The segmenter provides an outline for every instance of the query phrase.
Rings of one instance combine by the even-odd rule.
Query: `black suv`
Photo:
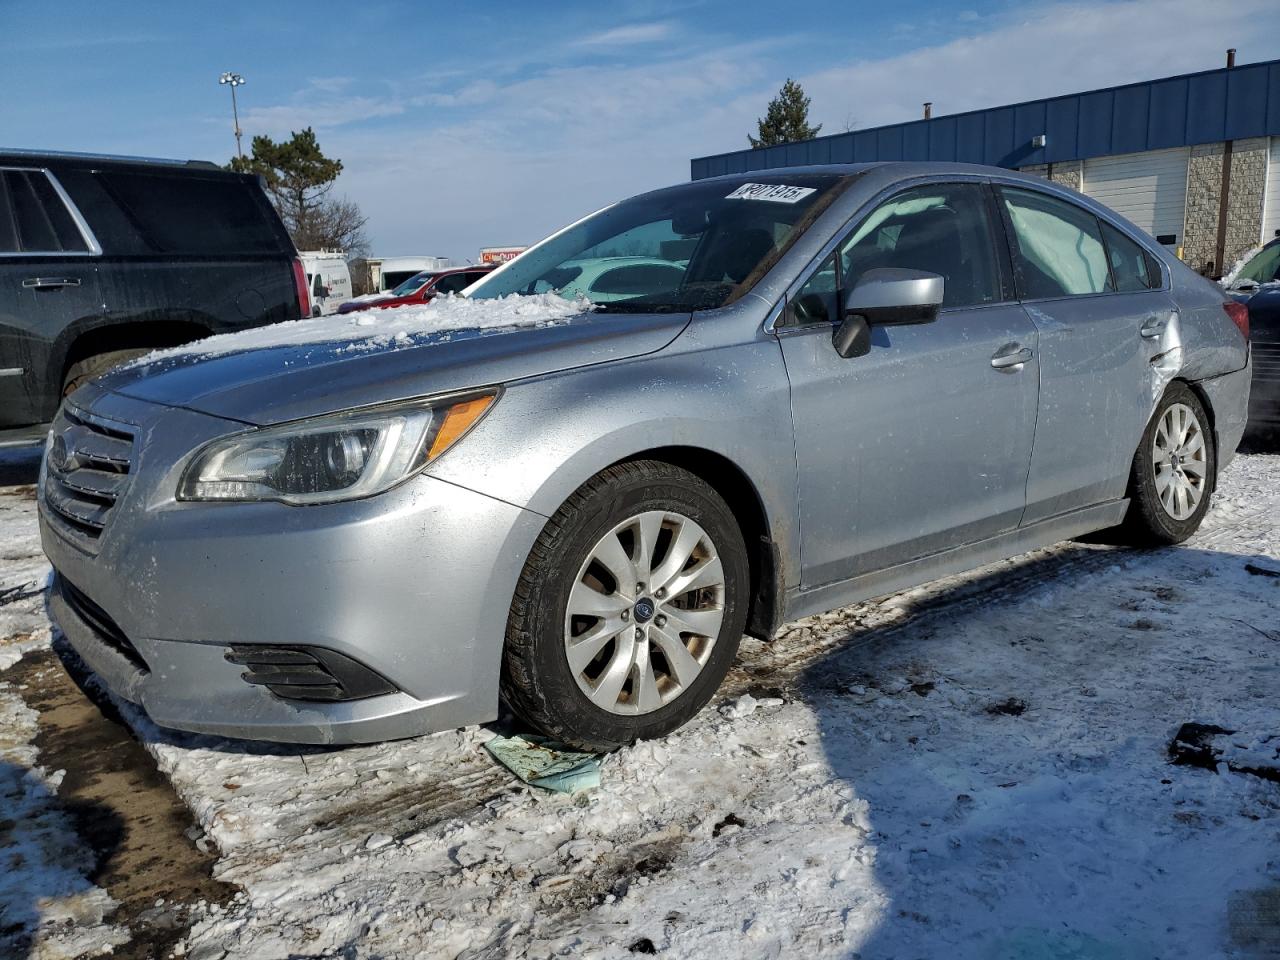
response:
[[[182,344],[203,336],[309,316],[305,278],[293,244],[256,177],[230,173],[207,163],[0,150],[0,444],[40,438],[39,424],[51,419],[63,397],[81,383],[122,362],[156,348]]]

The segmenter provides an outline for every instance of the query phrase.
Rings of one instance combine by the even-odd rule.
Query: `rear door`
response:
[[[62,370],[52,360],[62,354],[56,346],[66,330],[79,322],[102,316],[102,307],[95,258],[101,252],[96,240],[51,173],[41,168],[0,168],[0,426],[17,426],[50,418],[60,399]]]
[[[1005,283],[1002,255],[984,183],[932,183],[893,195],[866,217],[791,297],[789,324],[777,330],[790,382],[799,478],[803,586],[811,589],[1013,530],[1022,516],[1037,406],[1036,329]],[[878,267],[914,268],[945,277],[944,305],[933,323],[873,327],[870,354],[842,359],[832,346],[832,332],[839,315],[839,289],[849,290],[863,272]]]
[[[1136,446],[1158,397],[1151,361],[1177,329],[1177,316],[1155,260],[1132,239],[1079,205],[1031,188],[999,187],[1020,296],[1025,310],[1038,329],[1040,360],[1040,403],[1027,489],[1026,524],[1124,496]]]

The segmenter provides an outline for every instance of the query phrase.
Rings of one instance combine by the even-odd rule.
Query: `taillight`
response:
[[[1229,300],[1223,303],[1223,309],[1247,341],[1250,339],[1249,314],[1247,305],[1236,300]]]
[[[309,292],[304,267],[300,259],[295,258],[293,262],[293,271],[295,283],[295,290],[301,318],[305,319],[310,317],[311,311]]]

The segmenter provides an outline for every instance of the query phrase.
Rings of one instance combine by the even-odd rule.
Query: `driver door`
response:
[[[801,588],[810,589],[919,558],[1017,528],[1024,506],[1038,400],[1037,332],[1012,293],[1002,236],[994,230],[987,186],[971,182],[931,184],[906,190],[882,203],[840,244],[790,300],[786,322],[777,331],[790,383],[797,462],[802,553]],[[839,291],[851,289],[863,272],[878,267],[912,268],[944,276],[944,300],[935,322],[873,327],[869,354],[843,359],[832,346],[832,331],[840,319]]]

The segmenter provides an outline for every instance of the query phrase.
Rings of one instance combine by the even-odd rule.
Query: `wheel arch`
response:
[[[673,445],[645,449],[617,460],[609,466],[640,460],[661,461],[686,470],[703,480],[723,498],[737,520],[747,546],[750,575],[750,602],[746,631],[748,635],[764,640],[771,638],[778,628],[783,609],[783,586],[785,582],[782,553],[772,534],[766,506],[756,486],[740,465],[724,455],[702,447]]]
[[[161,319],[104,324],[81,330],[69,340],[61,356],[56,379],[60,385],[71,366],[78,362],[100,354],[119,350],[172,347],[208,336],[212,333],[211,327],[195,317],[185,316]]]

